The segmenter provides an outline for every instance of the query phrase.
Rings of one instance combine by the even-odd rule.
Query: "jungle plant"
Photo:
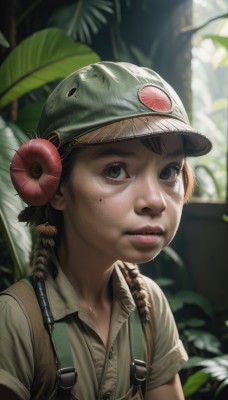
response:
[[[209,43],[208,48],[212,47],[214,50],[211,54],[211,59],[204,62],[196,57],[197,63],[197,70],[193,83],[195,87],[194,108],[193,117],[195,119],[194,124],[200,131],[206,130],[214,144],[214,148],[210,156],[206,156],[201,159],[200,165],[197,160],[192,160],[192,164],[197,178],[198,184],[195,192],[195,196],[203,198],[225,200],[227,189],[226,180],[227,182],[227,161],[226,157],[227,151],[227,109],[228,103],[226,89],[226,85],[223,85],[224,80],[226,81],[228,62],[228,14],[224,14],[222,19],[214,34],[204,34],[199,38],[195,50],[199,44]]]
[[[187,351],[190,356],[208,356],[206,355],[216,356],[221,354],[221,342],[209,328],[212,325],[214,316],[213,309],[209,302],[205,297],[193,290],[191,285],[191,281],[186,268],[182,259],[172,247],[167,246],[157,258],[151,262],[140,266],[142,272],[151,277],[162,289],[166,295],[175,318],[179,333]]]
[[[195,359],[191,359],[187,366],[185,368],[189,369],[191,373],[189,377],[185,383],[183,387],[184,392],[186,400],[194,398],[190,396],[200,392],[203,388],[205,393],[211,393],[213,399],[217,398],[226,400],[228,392],[228,353],[220,356],[209,359],[201,359],[200,362],[197,358]]]
[[[20,108],[25,104],[19,101],[33,91],[45,86],[46,91],[48,94],[48,84],[55,82],[72,72],[76,69],[88,64],[99,60],[99,56],[87,46],[75,42],[66,35],[64,31],[58,28],[47,28],[33,34],[25,39],[14,48],[8,55],[0,66],[0,108],[1,112],[0,119],[0,134],[3,139],[0,149],[1,192],[0,201],[0,229],[13,261],[14,269],[14,281],[25,275],[30,256],[32,245],[32,233],[30,229],[17,221],[17,216],[19,212],[24,206],[22,201],[16,194],[12,184],[11,184],[9,171],[11,159],[21,143],[26,142],[29,137],[19,128],[18,124],[13,122],[8,119],[10,109],[17,101],[19,108],[18,113],[20,113]],[[40,113],[43,102],[34,101],[29,103],[29,113],[26,111],[30,118],[30,134],[31,136],[35,133],[37,117]],[[0,274],[5,270],[6,266],[0,265]],[[2,40],[1,43],[4,47],[6,41]],[[5,280],[6,285],[9,280]]]
[[[168,245],[154,261],[140,266],[142,272],[153,278],[163,290],[166,295],[175,319],[181,339],[189,356],[189,359],[180,374],[186,400],[202,400],[205,398],[213,400],[217,397],[222,400],[227,398],[222,396],[227,395],[228,379],[228,355],[223,354],[223,344],[213,327],[215,322],[213,308],[207,299],[203,296],[195,292],[191,286],[191,281],[183,261],[173,248]]]

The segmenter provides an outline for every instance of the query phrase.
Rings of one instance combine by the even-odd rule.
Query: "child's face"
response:
[[[182,171],[184,160],[184,155],[181,137],[172,136],[164,138],[164,146],[162,155],[156,154],[146,147],[139,140],[86,147],[77,156],[70,183],[62,185],[61,189],[63,196],[59,203],[55,203],[56,208],[63,210],[66,237],[74,247],[91,255],[105,257],[112,263],[118,259],[130,262],[141,263],[151,260],[171,241],[178,227],[183,206],[184,190]]]

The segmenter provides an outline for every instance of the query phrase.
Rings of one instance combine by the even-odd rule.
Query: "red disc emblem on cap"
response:
[[[171,111],[173,107],[172,106],[172,102],[169,96],[163,90],[156,86],[149,85],[147,86],[142,87],[144,88],[139,89],[139,98],[142,103],[149,108],[153,110],[158,112],[162,112],[166,113]]]

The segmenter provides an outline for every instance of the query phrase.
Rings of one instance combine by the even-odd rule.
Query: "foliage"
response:
[[[179,332],[187,350],[190,355],[195,355],[203,351],[205,354],[210,353],[217,355],[221,353],[220,344],[216,337],[205,329],[209,322],[213,320],[213,311],[211,306],[207,299],[192,289],[189,276],[183,261],[175,251],[168,245],[163,251],[155,260],[141,266],[142,271],[156,281],[163,290],[167,297],[178,327]]]
[[[105,0],[97,0],[96,3],[92,0],[83,0],[85,1],[80,1],[69,4],[65,4],[55,9],[49,20],[49,26],[53,26],[58,27],[64,29],[68,36],[76,40],[87,43],[91,43],[92,39],[91,34],[94,35],[98,33],[100,28],[102,24],[107,24],[107,19],[105,13],[112,13],[114,12],[113,8],[114,6],[113,2]]]
[[[184,393],[187,399],[196,392],[200,390],[206,383],[210,383],[213,388],[213,392],[216,399],[221,393],[221,395],[226,391],[227,395],[228,383],[228,355],[222,355],[224,356],[217,357],[210,359],[203,359],[194,363],[192,363],[191,368],[195,367],[196,371],[197,372],[193,372],[187,380],[183,387]]]
[[[200,36],[194,37],[196,45],[193,49],[193,90],[195,94],[193,112],[194,124],[198,130],[202,132],[206,131],[214,146],[212,152],[202,158],[200,165],[196,159],[192,161],[198,184],[196,188],[195,195],[202,198],[224,200],[226,197],[227,183],[227,161],[226,157],[227,149],[227,109],[228,103],[226,87],[224,80],[226,81],[228,62],[228,15],[224,13],[222,20],[213,33],[204,33]]]
[[[10,179],[9,168],[14,152],[28,137],[18,124],[12,122],[8,116],[13,104],[18,101],[18,115],[24,107],[24,115],[29,116],[24,124],[23,117],[17,119],[27,131],[35,132],[42,105],[44,100],[37,102],[37,98],[38,89],[47,95],[51,83],[56,84],[59,79],[63,78],[78,68],[99,60],[99,56],[86,45],[74,42],[61,28],[46,28],[28,36],[9,52],[0,67],[0,107],[1,111],[0,122],[0,134],[4,139],[0,148],[0,170],[1,176],[0,185],[1,189],[0,204],[0,230],[8,249],[10,257],[6,264],[13,263],[14,269],[13,275],[9,274],[8,266],[3,264],[0,265],[0,277],[3,273],[2,284],[8,285],[26,274],[32,247],[32,232],[30,228],[25,226],[17,221],[17,215],[25,205],[15,192]],[[1,43],[6,47],[8,42],[2,37]]]
[[[31,248],[31,235],[29,229],[25,227],[17,221],[17,215],[19,210],[23,208],[23,202],[18,195],[17,197],[14,189],[9,180],[9,167],[11,159],[14,153],[14,149],[18,148],[20,142],[25,140],[26,136],[20,131],[16,125],[7,123],[0,117],[0,135],[4,136],[5,140],[1,142],[0,151],[0,160],[1,182],[0,211],[0,227],[13,260],[15,267],[15,279],[17,279],[24,274],[27,265],[29,261],[29,256]]]
[[[187,378],[183,386],[184,393],[187,399],[193,399],[195,393],[200,393],[203,388],[206,393],[211,393],[212,398],[224,399],[227,399],[228,389],[228,354],[219,354],[221,355],[215,357],[209,358],[202,357],[202,355],[198,356],[192,356],[189,360],[184,369],[188,371]],[[218,355],[220,351],[221,344],[217,339],[216,343],[211,342],[212,346],[207,347],[207,351],[214,353],[217,348]],[[197,332],[195,336],[198,343],[202,339]],[[201,348],[205,348],[205,344],[208,340],[204,340],[204,342],[199,343]],[[228,216],[224,214],[223,218],[225,222],[228,222]],[[228,326],[228,321],[225,321],[225,326]]]
[[[61,30],[57,28],[47,28],[33,34],[21,42],[17,47],[12,50],[0,67],[0,79],[1,83],[0,96],[0,109],[6,106],[12,101],[17,99],[30,91],[42,86],[50,82],[63,78],[76,69],[88,64],[90,62],[98,61],[99,57],[86,46],[75,42],[71,39]]]
[[[203,400],[205,393],[205,398],[214,399],[216,398],[225,400],[228,388],[228,355],[223,354],[223,344],[214,331],[214,312],[212,306],[206,298],[192,289],[191,285],[191,281],[183,261],[173,248],[168,245],[163,251],[154,261],[140,266],[142,272],[154,279],[163,290],[167,298],[175,319],[181,339],[190,358],[181,371],[181,379],[186,400]]]

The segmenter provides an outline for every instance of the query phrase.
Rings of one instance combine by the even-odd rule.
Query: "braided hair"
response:
[[[118,261],[117,263],[128,285],[131,292],[133,298],[138,309],[141,321],[143,324],[149,321],[150,317],[150,307],[148,291],[142,278],[138,265]]]

